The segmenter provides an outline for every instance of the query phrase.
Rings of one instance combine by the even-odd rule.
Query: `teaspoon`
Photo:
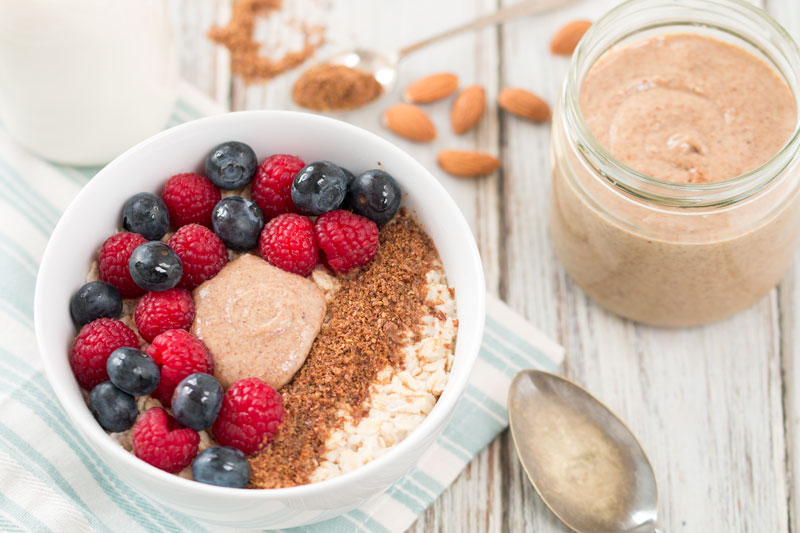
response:
[[[436,42],[470,30],[476,30],[491,25],[501,23],[514,18],[543,12],[564,6],[575,0],[526,0],[511,6],[501,9],[494,13],[432,36],[393,52],[385,53],[369,49],[357,48],[341,53],[329,58],[325,63],[342,65],[371,73],[383,87],[385,93],[392,89],[396,81],[397,75],[396,68],[398,63],[409,54]]]
[[[526,370],[518,373],[513,380],[509,391],[508,410],[512,437],[521,463],[533,487],[550,510],[565,524],[578,533],[664,533],[656,523],[658,497],[655,476],[651,465],[639,443],[624,423],[603,404],[582,388],[557,375],[534,370]]]

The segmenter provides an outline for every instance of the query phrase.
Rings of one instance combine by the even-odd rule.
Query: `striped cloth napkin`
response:
[[[199,523],[190,517],[182,516],[133,490],[100,461],[70,423],[43,374],[34,336],[32,302],[38,264],[47,241],[63,209],[98,169],[65,167],[44,162],[14,143],[0,124],[0,531],[72,532],[77,531],[225,531],[219,527]],[[563,356],[562,350],[496,298],[488,298],[486,331],[470,384],[442,436],[413,469],[382,496],[359,509],[323,523],[291,530],[299,532],[403,532],[452,483],[469,461],[507,426],[506,397],[510,379],[522,368],[557,369]],[[184,86],[169,125],[224,111],[194,89]]]

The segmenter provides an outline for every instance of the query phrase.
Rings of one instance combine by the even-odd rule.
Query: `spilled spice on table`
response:
[[[253,35],[256,19],[260,16],[268,16],[282,7],[282,0],[236,0],[233,5],[232,15],[228,24],[224,27],[214,26],[208,31],[208,36],[211,40],[228,48],[231,55],[231,71],[242,76],[246,82],[264,81],[297,67],[308,59],[323,42],[324,29],[318,25],[310,27],[299,22],[299,29],[303,35],[303,47],[299,50],[288,52],[278,59],[271,59],[260,54],[261,43],[254,40]]]

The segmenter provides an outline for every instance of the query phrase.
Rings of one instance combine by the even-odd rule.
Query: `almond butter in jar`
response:
[[[587,33],[574,55],[553,120],[553,184],[550,202],[550,228],[555,250],[572,279],[601,305],[622,316],[645,323],[664,326],[690,326],[716,321],[751,306],[777,284],[791,263],[800,237],[800,132],[796,103],[800,78],[800,52],[786,32],[764,12],[738,0],[630,0],[608,13]]]

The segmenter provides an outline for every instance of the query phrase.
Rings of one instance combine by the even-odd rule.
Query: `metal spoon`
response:
[[[603,404],[582,388],[557,375],[532,370],[518,372],[513,380],[509,391],[508,408],[512,438],[526,474],[544,503],[565,524],[578,533],[660,533],[664,531],[656,524],[658,495],[654,472],[640,444],[625,424]]]
[[[504,22],[510,19],[547,11],[566,5],[576,0],[526,0],[506,8],[501,9],[493,14],[481,17],[473,21],[435,35],[390,53],[384,53],[370,49],[358,48],[338,54],[328,59],[326,63],[343,65],[372,73],[377,81],[383,86],[385,92],[391,91],[397,78],[396,68],[398,63],[409,54],[431,44],[466,31],[479,29],[487,26]]]

